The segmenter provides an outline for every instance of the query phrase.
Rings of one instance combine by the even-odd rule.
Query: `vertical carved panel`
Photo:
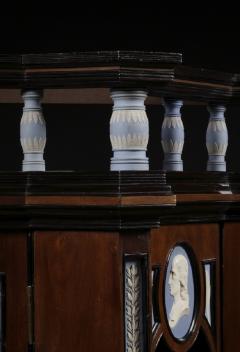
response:
[[[145,291],[143,285],[144,277],[142,261],[141,259],[132,259],[131,256],[128,258],[126,258],[125,265],[125,352],[144,352],[145,350],[146,333],[145,324],[145,316],[146,304]]]

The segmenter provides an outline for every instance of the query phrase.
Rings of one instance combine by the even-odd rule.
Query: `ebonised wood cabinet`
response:
[[[24,155],[23,170],[18,172],[0,172],[0,352],[55,352],[70,351],[97,352],[101,351],[136,352],[198,351],[229,352],[238,349],[238,332],[240,327],[239,280],[239,174],[226,172],[227,129],[224,118],[225,105],[239,102],[239,75],[181,66],[181,55],[169,53],[119,52],[16,55],[0,56],[0,93],[5,101],[19,101],[21,89],[25,105],[21,122],[21,141]],[[109,94],[114,101],[110,130],[113,153],[110,171],[104,174],[81,172],[46,171],[43,156],[46,139],[46,128],[41,106],[41,98],[47,104],[51,99],[57,102],[60,96],[72,103],[70,90],[84,101],[110,102]],[[208,161],[207,172],[185,173],[181,157],[184,140],[184,132],[180,109],[183,103],[208,104],[210,117],[207,135]],[[165,113],[161,140],[165,157],[163,171],[150,171],[146,151],[149,134],[144,102],[145,98],[148,104],[164,104]]]

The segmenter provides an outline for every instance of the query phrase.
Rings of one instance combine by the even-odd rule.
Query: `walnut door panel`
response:
[[[35,331],[36,351],[60,352],[85,351],[93,352],[108,351],[123,351],[124,347],[123,328],[122,291],[122,258],[119,252],[119,237],[117,233],[64,231],[60,232],[35,232]]]
[[[190,225],[163,226],[158,229],[151,231],[151,261],[150,266],[152,270],[152,315],[153,319],[152,326],[152,351],[161,351],[159,345],[167,345],[170,351],[184,352],[190,349],[194,351],[196,346],[201,344],[197,339],[201,337],[207,341],[208,349],[210,352],[220,351],[220,345],[219,324],[220,320],[219,267],[219,228],[217,224],[198,224]],[[159,273],[160,274],[156,274],[156,268]]]
[[[28,350],[28,336],[27,291],[27,284],[28,280],[27,269],[27,235],[23,233],[17,233],[5,232],[0,234],[0,293],[1,297],[0,308],[0,328],[1,332],[0,335],[1,351],[12,352],[22,352]]]
[[[223,238],[223,321],[223,351],[226,352],[239,351],[240,338],[239,334],[240,330],[240,305],[239,301],[240,283],[240,223],[227,223],[224,225]]]

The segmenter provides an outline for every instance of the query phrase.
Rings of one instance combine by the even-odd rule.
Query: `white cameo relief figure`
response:
[[[172,307],[169,316],[169,325],[172,329],[176,326],[180,318],[185,315],[188,315],[190,310],[189,307],[189,303],[188,280],[188,263],[186,258],[181,254],[177,254],[174,258],[172,262],[172,267],[170,273],[168,282],[170,290],[170,294],[172,295],[174,299]]]

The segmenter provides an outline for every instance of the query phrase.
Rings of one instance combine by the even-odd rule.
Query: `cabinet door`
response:
[[[122,308],[123,290],[121,286],[122,266],[122,260],[119,249],[119,235],[115,233],[94,232],[54,231],[35,233],[35,330],[36,352],[46,352],[74,352],[78,351],[91,352],[123,351],[123,312]]]
[[[23,233],[1,232],[0,235],[0,296],[1,300],[0,305],[1,312],[0,317],[0,333],[1,351],[12,352],[20,352],[27,351],[28,345],[27,306],[27,287],[28,283],[27,276],[27,235]]]
[[[183,352],[187,350],[192,351],[209,351],[213,352],[220,351],[220,272],[219,243],[220,236],[218,224],[190,224],[188,225],[181,225],[163,226],[151,232],[151,252],[152,286],[152,351],[174,351]]]
[[[240,291],[240,223],[227,223],[224,225],[223,238],[223,351],[226,352],[238,351],[240,343],[240,298],[239,300]]]

